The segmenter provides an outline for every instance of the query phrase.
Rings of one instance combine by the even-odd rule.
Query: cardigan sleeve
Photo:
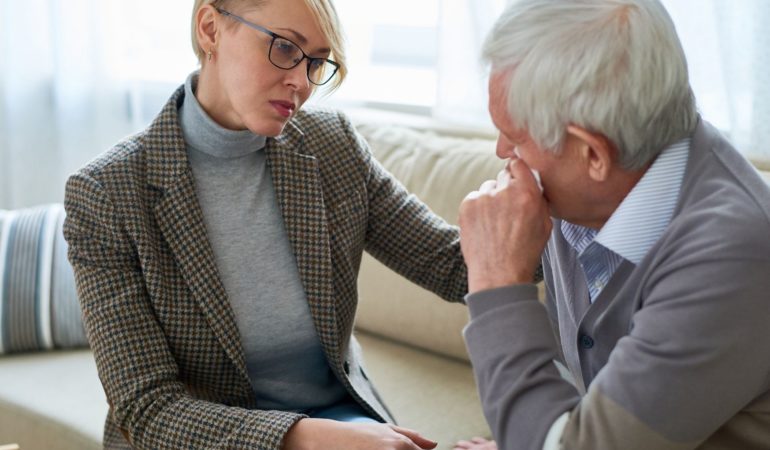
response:
[[[673,259],[650,273],[644,286],[644,306],[634,314],[633,331],[618,341],[609,358],[582,398],[571,384],[559,377],[552,361],[558,353],[545,309],[536,301],[534,286],[512,286],[468,295],[471,321],[464,333],[481,396],[484,411],[500,449],[541,449],[551,426],[565,413],[569,413],[560,442],[561,448],[572,450],[595,449],[636,449],[685,450],[697,448],[722,426],[736,416],[755,400],[766,395],[770,362],[762,356],[770,353],[770,314],[767,305],[770,265],[765,256],[711,260],[693,252],[691,256]],[[727,447],[745,449],[748,442],[766,442],[768,432],[747,416],[742,428],[733,430],[742,440]]]

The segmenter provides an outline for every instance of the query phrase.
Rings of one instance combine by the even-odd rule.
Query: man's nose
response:
[[[511,143],[504,139],[498,137],[496,148],[496,155],[501,159],[508,159],[515,156],[515,147]]]

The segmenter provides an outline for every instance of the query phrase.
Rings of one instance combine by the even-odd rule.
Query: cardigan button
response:
[[[589,336],[584,334],[580,336],[579,340],[581,347],[585,349],[589,349],[593,348],[595,343],[593,339]]]

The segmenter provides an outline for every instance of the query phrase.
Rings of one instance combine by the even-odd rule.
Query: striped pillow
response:
[[[7,353],[60,348],[86,347],[87,343],[76,293],[73,271],[67,259],[67,245],[63,238],[62,225],[65,213],[61,204],[55,204],[13,211],[0,211],[0,354]]]

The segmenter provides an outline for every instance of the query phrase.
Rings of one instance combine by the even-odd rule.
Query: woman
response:
[[[375,161],[346,118],[336,112],[299,110],[318,85],[341,83],[346,73],[339,24],[330,0],[196,0],[193,15],[193,43],[202,65],[175,93],[148,129],[122,142],[71,177],[67,183],[65,236],[68,240],[87,332],[110,406],[104,437],[105,448],[416,449],[436,446],[414,432],[385,424],[394,421],[361,368],[360,350],[351,333],[356,304],[356,275],[364,249],[409,279],[452,301],[460,301],[467,287],[457,233],[412,196]]]

